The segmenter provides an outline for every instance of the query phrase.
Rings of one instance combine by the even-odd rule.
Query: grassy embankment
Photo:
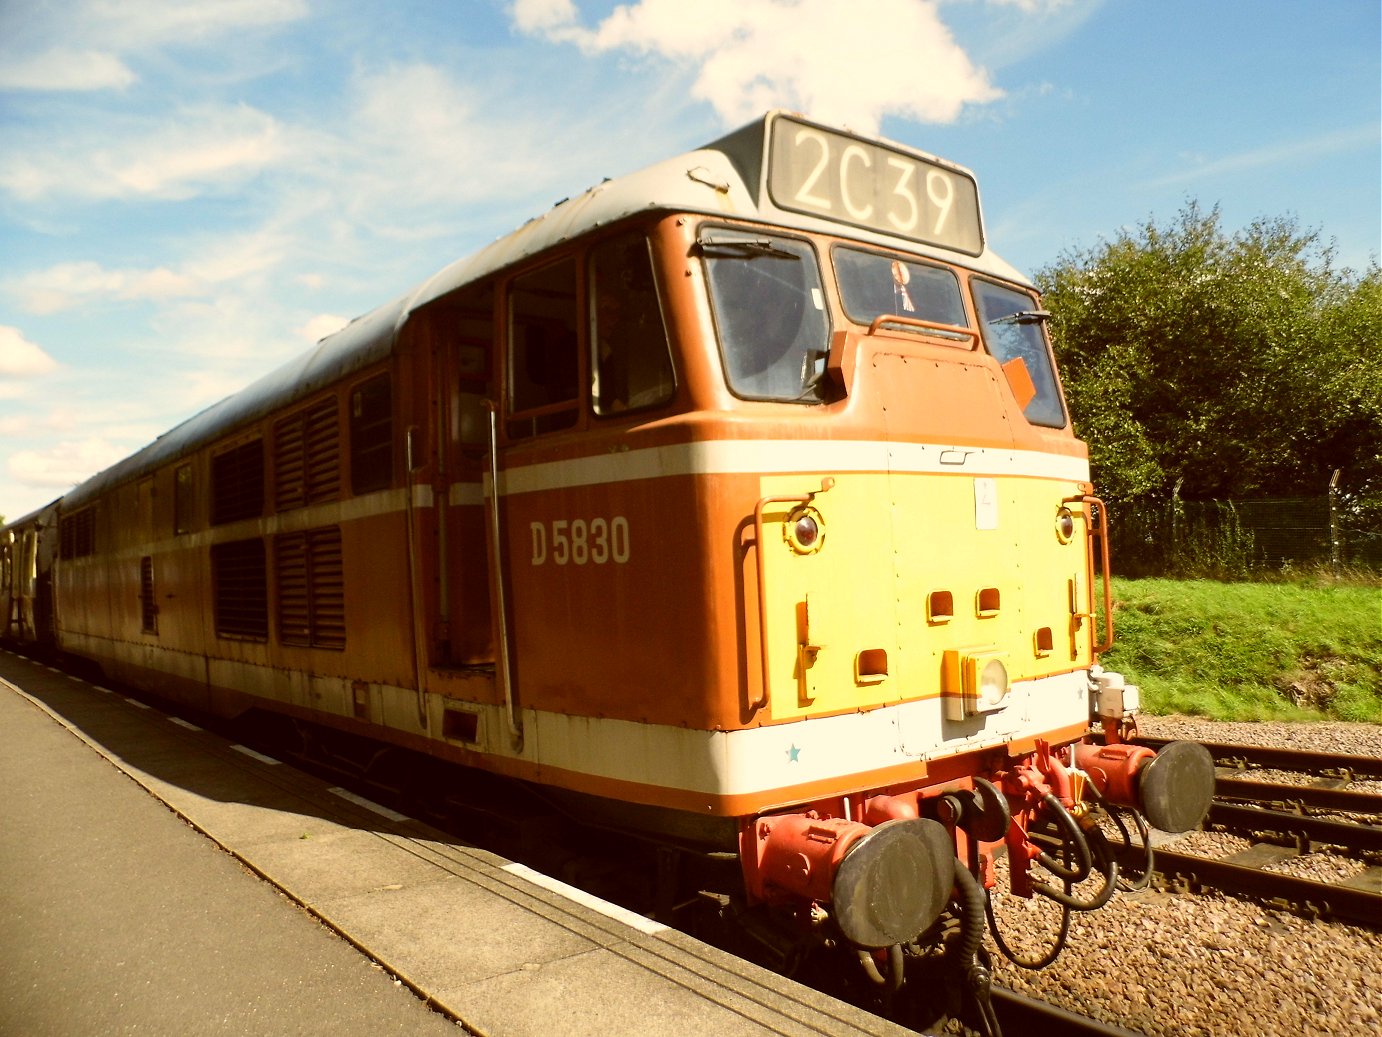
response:
[[[1222,720],[1342,720],[1382,723],[1382,588],[1360,584],[1252,583],[1114,578],[1116,645],[1103,662],[1141,687],[1144,710],[1155,714],[1182,713]]]

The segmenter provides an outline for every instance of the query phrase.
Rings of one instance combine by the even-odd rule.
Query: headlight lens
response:
[[[983,663],[978,682],[978,709],[982,711],[1002,704],[1009,691],[1009,676],[1005,665],[1001,659],[991,658]]]

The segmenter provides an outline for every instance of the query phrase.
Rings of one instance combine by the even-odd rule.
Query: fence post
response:
[[[1180,564],[1181,516],[1182,507],[1180,499],[1180,494],[1184,480],[1184,476],[1179,476],[1174,484],[1171,499],[1171,551],[1172,565],[1178,568]]]
[[[1341,534],[1338,513],[1338,486],[1341,470],[1335,468],[1329,481],[1327,495],[1329,515],[1330,554],[1332,568],[1337,575],[1342,563]]]

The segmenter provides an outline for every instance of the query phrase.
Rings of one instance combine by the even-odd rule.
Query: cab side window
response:
[[[590,256],[589,276],[591,340],[592,399],[596,414],[607,415],[664,404],[671,398],[675,386],[667,336],[660,308],[647,241],[641,234],[627,234],[598,245]]]
[[[508,290],[508,369],[509,413],[507,427],[510,438],[520,438],[573,426],[578,418],[579,369],[576,260],[569,258],[515,278]]]

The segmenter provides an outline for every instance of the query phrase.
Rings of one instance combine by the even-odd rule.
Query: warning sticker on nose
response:
[[[998,499],[995,478],[975,478],[974,485],[975,521],[977,530],[994,530],[998,528]]]

